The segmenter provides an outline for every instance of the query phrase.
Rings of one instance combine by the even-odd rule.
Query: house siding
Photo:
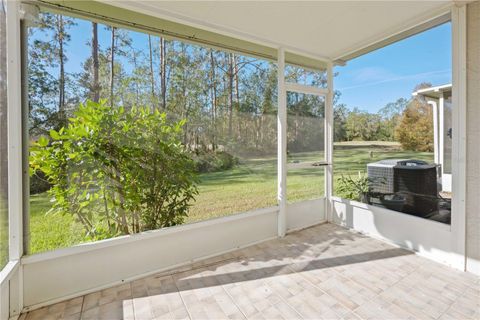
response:
[[[466,240],[467,270],[472,272],[479,273],[480,265],[480,211],[479,207],[480,183],[480,95],[480,2],[469,3],[467,9],[467,121],[467,159],[466,164],[467,168],[466,195]]]

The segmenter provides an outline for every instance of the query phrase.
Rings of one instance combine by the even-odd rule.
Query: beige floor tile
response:
[[[139,320],[162,319],[392,319],[480,319],[480,279],[470,274],[457,271],[374,239],[330,224],[324,224],[290,234],[281,239],[273,240],[134,281],[32,311],[22,316],[22,320],[84,319],[107,320],[118,319]]]

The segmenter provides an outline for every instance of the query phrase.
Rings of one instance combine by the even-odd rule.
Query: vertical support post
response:
[[[278,81],[278,104],[277,127],[277,156],[278,194],[278,199],[279,211],[277,225],[278,223],[278,236],[281,237],[285,236],[286,232],[286,215],[287,193],[287,186],[286,182],[287,176],[287,118],[286,103],[285,72],[285,52],[283,48],[279,48],[278,51],[277,73]]]
[[[23,254],[23,230],[22,209],[23,205],[22,172],[22,116],[21,65],[21,47],[20,38],[21,34],[20,25],[20,1],[6,1],[7,7],[7,79],[8,91],[7,95],[8,115],[8,192],[9,218],[9,257],[10,261],[19,261]],[[10,282],[10,316],[18,314],[23,306],[23,296],[22,269],[20,265],[18,274],[13,276]]]
[[[452,216],[451,224],[452,240],[452,258],[453,266],[459,269],[466,270],[466,190],[466,111],[466,96],[467,74],[466,70],[467,52],[466,44],[467,40],[466,11],[466,4],[452,6],[452,81],[452,101],[453,105],[452,114]]]
[[[8,174],[9,226],[10,237],[9,242],[9,252],[10,260],[19,260],[22,255],[22,250],[23,246],[22,241],[22,208],[23,204],[22,193],[22,119],[21,108],[22,104],[21,83],[21,63],[20,59],[21,55],[19,5],[19,1],[7,1],[7,74],[8,92],[7,96],[8,110],[8,163],[9,167]]]
[[[327,164],[325,167],[325,194],[326,198],[325,205],[325,212],[327,221],[332,221],[332,211],[333,205],[332,201],[333,191],[333,139],[334,141],[333,132],[334,119],[333,116],[333,97],[334,93],[333,82],[333,64],[329,61],[327,68],[327,86],[328,92],[326,98],[325,119],[326,117],[325,144],[326,147],[325,152],[325,160]]]
[[[30,210],[29,201],[30,182],[29,171],[29,137],[28,122],[29,114],[28,91],[28,31],[27,22],[24,18],[21,22],[21,67],[22,65],[21,76],[22,104],[21,110],[22,116],[22,171],[23,175],[22,186],[23,193],[22,218],[22,244],[23,254],[29,254],[30,250],[30,219],[29,214]]]

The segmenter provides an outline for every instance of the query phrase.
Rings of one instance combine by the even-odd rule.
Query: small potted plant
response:
[[[367,175],[359,172],[357,177],[353,176],[346,176],[342,175],[337,182],[337,190],[342,197],[353,200],[359,201],[365,203],[370,203],[370,180]]]

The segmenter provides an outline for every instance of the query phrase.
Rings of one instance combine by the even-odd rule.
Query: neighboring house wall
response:
[[[466,236],[467,270],[476,273],[480,273],[480,213],[479,204],[480,182],[480,94],[480,2],[475,2],[468,5],[467,10],[467,143],[467,159],[466,164],[467,168],[466,221]]]

